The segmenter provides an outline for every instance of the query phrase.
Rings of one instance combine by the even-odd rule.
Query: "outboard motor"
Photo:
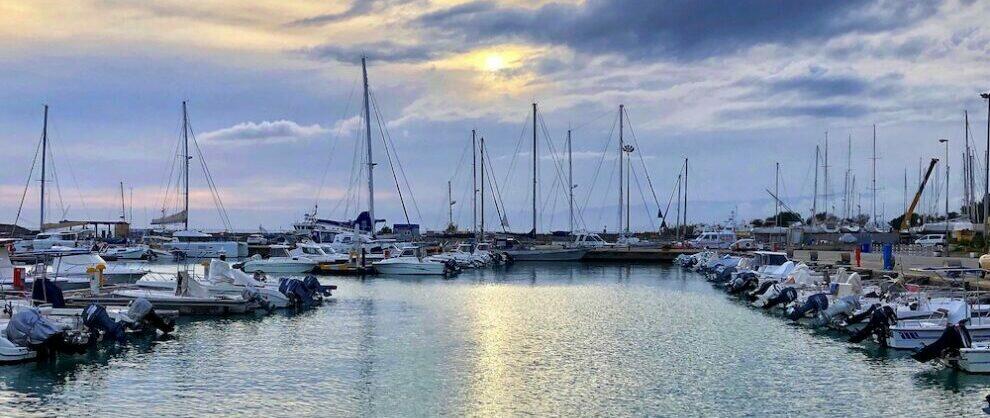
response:
[[[868,311],[870,314],[870,320],[866,327],[865,327],[851,337],[849,341],[855,343],[861,342],[873,334],[882,348],[887,346],[887,338],[890,326],[896,323],[896,313],[890,306],[881,306],[875,303]]]
[[[820,311],[816,318],[811,324],[814,327],[824,326],[834,322],[838,322],[843,317],[849,317],[860,308],[859,298],[852,295],[840,297],[829,305],[827,309]]]
[[[751,292],[747,293],[746,299],[751,302],[757,300],[759,296],[764,294],[774,285],[778,282],[774,280],[767,280],[760,285],[757,289]]]
[[[61,289],[51,280],[46,277],[41,277],[34,280],[32,287],[32,300],[41,301],[51,304],[53,308],[65,308],[65,303],[63,293]]]
[[[308,288],[303,282],[297,279],[289,278],[280,279],[279,291],[285,295],[290,299],[290,303],[295,306],[308,308],[309,307],[316,303],[315,297],[315,293]]]
[[[5,334],[6,338],[16,345],[38,351],[40,357],[45,357],[58,352],[73,354],[80,354],[85,352],[85,347],[78,345],[72,344],[66,340],[66,335],[54,322],[44,317],[35,309],[24,309],[13,315],[8,323]]]
[[[763,307],[763,309],[767,310],[772,308],[778,305],[785,306],[790,303],[797,299],[797,292],[794,288],[790,287],[786,287],[781,290],[779,294],[774,297],[769,299]]]
[[[734,267],[727,267],[718,272],[714,277],[713,281],[722,283],[726,282],[731,279],[733,273],[737,273],[737,268],[733,266]]]
[[[168,334],[174,331],[174,323],[159,316],[155,311],[151,302],[143,298],[136,298],[130,305],[127,312],[127,317],[138,323],[145,323],[149,324],[164,334]]]
[[[113,320],[108,314],[104,307],[96,303],[92,303],[82,310],[82,314],[83,324],[91,330],[91,335],[95,336],[102,333],[106,339],[122,344],[126,343],[124,328],[121,324]]]
[[[752,290],[756,289],[759,284],[758,278],[754,275],[748,275],[741,280],[732,284],[728,290],[729,294],[737,294],[748,290]]]
[[[813,314],[824,311],[829,306],[827,294],[823,293],[819,293],[810,296],[802,306],[792,308],[788,315],[789,319],[796,321],[803,317],[809,313]]]
[[[325,286],[321,284],[315,276],[309,275],[304,278],[303,281],[304,285],[305,285],[314,292],[322,296],[328,297],[332,295],[332,290],[336,288],[336,286]]]
[[[964,320],[956,325],[947,325],[942,335],[934,342],[924,347],[911,356],[916,360],[923,363],[938,358],[947,356],[954,357],[959,355],[959,349],[971,347],[971,337],[964,324],[969,320]]]

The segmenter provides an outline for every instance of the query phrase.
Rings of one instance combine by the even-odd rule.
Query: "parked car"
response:
[[[945,235],[943,234],[926,234],[915,240],[914,243],[915,245],[919,245],[923,247],[934,247],[943,246],[946,244]]]

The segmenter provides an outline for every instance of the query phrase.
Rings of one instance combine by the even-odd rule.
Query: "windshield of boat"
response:
[[[318,247],[312,246],[306,246],[302,247],[302,249],[303,254],[312,255],[324,255],[323,251]]]
[[[288,257],[289,255],[287,249],[283,247],[272,247],[270,250],[270,257]]]
[[[402,250],[401,256],[406,257],[415,257],[417,256],[415,248],[407,248]]]

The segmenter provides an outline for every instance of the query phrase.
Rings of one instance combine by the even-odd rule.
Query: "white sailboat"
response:
[[[182,145],[182,170],[181,174],[183,183],[183,208],[180,212],[158,218],[152,220],[151,225],[183,224],[183,230],[173,233],[171,241],[162,243],[162,249],[178,256],[193,258],[213,258],[224,257],[239,258],[248,256],[248,247],[246,242],[238,242],[218,237],[199,231],[189,230],[189,162],[192,158],[189,154],[189,139],[190,129],[186,102],[182,101],[183,122]],[[215,186],[210,181],[211,188]],[[219,203],[219,194],[216,198]]]

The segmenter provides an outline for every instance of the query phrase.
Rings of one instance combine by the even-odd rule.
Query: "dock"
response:
[[[584,261],[605,262],[626,262],[649,263],[671,263],[678,256],[683,254],[688,255],[694,254],[701,251],[697,249],[681,248],[628,247],[606,247],[594,249],[588,252],[583,259]]]

